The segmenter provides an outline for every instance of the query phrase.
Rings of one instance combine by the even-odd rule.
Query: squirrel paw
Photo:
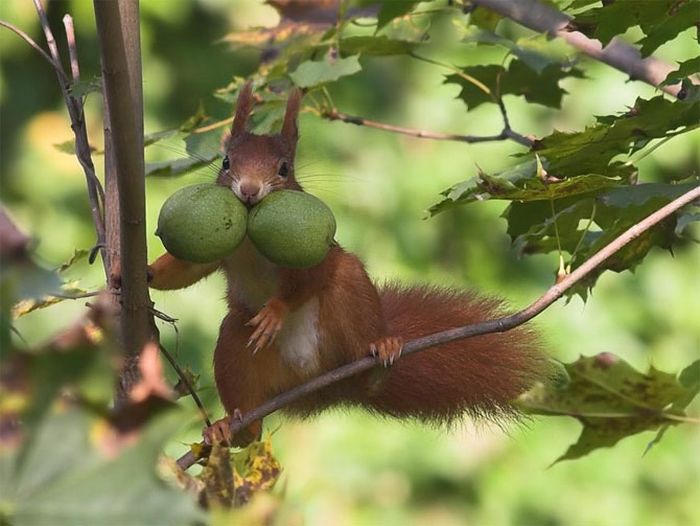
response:
[[[385,367],[392,365],[401,355],[404,343],[402,337],[394,337],[386,336],[370,344],[370,349],[371,355],[378,358],[382,362]]]
[[[205,427],[202,433],[205,444],[210,445],[217,443],[229,447],[243,447],[260,438],[262,425],[260,420],[252,423],[246,428],[242,430],[235,435],[231,435],[231,428],[232,422],[240,422],[242,419],[242,414],[239,409],[235,409],[232,414],[221,419],[215,422],[209,427]]]
[[[205,444],[210,445],[217,444],[230,445],[232,436],[230,430],[232,416],[227,416],[215,422],[211,426],[205,427],[202,433]]]
[[[119,264],[115,263],[114,267],[111,272],[109,278],[109,284],[112,288],[116,290],[120,290],[122,285],[122,279],[121,270]],[[148,285],[153,281],[153,270],[151,266],[147,266],[146,275]]]
[[[254,327],[254,330],[248,341],[247,347],[254,346],[253,355],[272,344],[282,327],[285,318],[288,312],[288,307],[283,301],[276,298],[271,298],[263,307],[258,314],[249,321],[246,325]]]

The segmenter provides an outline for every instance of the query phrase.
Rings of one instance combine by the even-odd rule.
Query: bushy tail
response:
[[[510,403],[519,395],[547,376],[548,362],[533,331],[520,327],[505,333],[489,334],[444,344],[400,358],[371,390],[365,404],[378,412],[399,417],[414,417],[425,421],[446,422],[465,414],[497,421],[518,414]],[[496,318],[505,314],[502,301],[477,296],[471,293],[426,286],[404,287],[397,284],[387,284],[379,289],[389,334],[403,337],[406,341],[440,331]]]

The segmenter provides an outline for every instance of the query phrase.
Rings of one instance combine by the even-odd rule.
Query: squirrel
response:
[[[503,312],[502,301],[464,292],[430,286],[407,286],[391,283],[379,287],[373,284],[359,258],[334,243],[324,260],[312,268],[296,269],[278,267],[265,259],[246,238],[233,254],[216,263],[200,264],[179,260],[166,252],[150,265],[152,289],[168,290],[186,287],[220,269],[227,279],[227,301],[229,310],[222,323],[214,354],[214,372],[217,391],[228,415],[203,431],[205,442],[244,445],[260,437],[263,422],[257,421],[233,437],[229,435],[230,420],[280,393],[334,368],[372,354],[385,365],[336,383],[305,397],[285,410],[305,417],[333,405],[362,406],[377,414],[436,423],[449,422],[463,415],[499,421],[518,414],[510,402],[545,376],[546,359],[533,332],[520,328],[501,334],[486,334],[463,341],[455,341],[401,358],[403,342],[429,334],[497,317]],[[280,134],[258,135],[249,132],[246,125],[254,103],[250,81],[240,90],[233,125],[224,139],[224,156],[216,183],[231,189],[245,205],[252,207],[270,193],[284,188],[304,191],[295,177],[295,156],[298,137],[297,121],[302,93],[297,88],[289,96]]]

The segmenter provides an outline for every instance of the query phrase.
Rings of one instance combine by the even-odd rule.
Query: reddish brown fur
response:
[[[546,368],[545,356],[538,350],[538,342],[531,332],[523,328],[518,328],[506,333],[485,335],[440,345],[402,358],[391,369],[379,388],[364,400],[371,409],[397,417],[414,417],[424,420],[446,421],[465,413],[494,419],[512,413],[511,401],[534,384]],[[381,289],[383,312],[389,332],[410,340],[448,329],[493,319],[504,314],[501,301],[477,296],[471,293],[426,286],[406,287],[391,283]]]
[[[338,246],[333,246],[323,262],[309,269],[289,269],[274,267],[272,275],[259,261],[251,245],[239,249],[237,260],[204,265],[183,262],[166,254],[153,263],[153,287],[164,289],[179,288],[190,285],[220,266],[227,273],[229,314],[223,320],[214,356],[215,379],[222,402],[228,414],[238,410],[246,412],[270,398],[319,374],[368,355],[371,344],[387,336],[398,336],[406,341],[443,330],[490,319],[503,314],[499,300],[481,298],[470,293],[430,287],[403,287],[392,283],[377,290],[371,282],[361,262]],[[464,414],[495,419],[514,414],[510,402],[542,376],[545,369],[545,358],[537,349],[537,341],[528,330],[520,328],[504,334],[490,334],[442,345],[400,358],[390,369],[370,371],[334,384],[305,398],[286,410],[305,416],[336,404],[360,405],[374,412],[397,417],[408,417],[442,423]],[[273,300],[285,311],[292,312],[314,298],[318,299],[319,364],[317,370],[300,370],[285,364],[275,343],[254,355],[247,345],[254,329],[246,325],[257,313],[249,298],[242,297],[238,290],[241,268],[258,291],[276,282]],[[228,187],[236,177],[260,178],[274,188],[300,188],[291,171],[288,177],[280,177],[277,173],[280,160],[293,161],[297,135],[296,122],[300,93],[290,96],[282,133],[274,136],[256,136],[245,131],[245,123],[251,109],[250,88],[243,88],[231,135],[225,145],[232,169],[221,171],[218,182]],[[255,436],[261,429],[258,422],[251,430]]]

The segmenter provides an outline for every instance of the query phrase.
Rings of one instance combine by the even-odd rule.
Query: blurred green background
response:
[[[360,412],[332,412],[310,422],[296,422],[274,417],[267,421],[284,474],[275,491],[282,496],[282,524],[510,525],[684,525],[700,523],[700,428],[687,425],[670,429],[662,442],[643,457],[651,432],[626,439],[612,449],[600,450],[580,460],[549,466],[577,437],[581,426],[570,418],[539,418],[506,429],[466,422],[450,431],[372,418]],[[505,297],[515,306],[525,305],[551,285],[558,262],[555,254],[518,260],[509,245],[499,202],[476,204],[424,221],[424,211],[445,187],[474,175],[477,165],[487,171],[503,170],[522,147],[508,143],[474,145],[420,140],[316,118],[306,113],[302,116],[298,173],[307,189],[327,201],[337,216],[339,242],[363,258],[373,278],[433,282]],[[90,248],[94,240],[82,173],[75,158],[52,147],[72,137],[53,72],[24,42],[3,28],[0,32],[0,190],[3,201],[20,225],[35,237],[38,257],[52,268],[69,259],[75,248]],[[674,373],[700,356],[700,248],[689,242],[670,253],[654,250],[635,273],[604,274],[586,305],[576,298],[566,306],[562,300],[535,321],[552,356],[566,361],[605,351],[616,353],[642,370],[650,365]],[[180,125],[203,102],[209,114],[224,119],[232,108],[212,96],[213,90],[256,69],[257,52],[230,49],[219,41],[230,30],[277,23],[276,11],[254,0],[142,0],[142,34],[146,132]],[[444,70],[404,58],[362,59],[363,72],[330,89],[339,110],[381,121],[439,131],[479,134],[496,133],[501,125],[496,109],[485,105],[467,115],[455,86],[442,86]],[[577,130],[593,123],[594,116],[625,111],[638,96],[652,97],[654,90],[599,64],[585,63],[588,79],[567,79],[563,110],[555,112],[513,97],[506,98],[514,129],[524,134],[545,135],[553,129]],[[178,319],[179,339],[167,324],[161,327],[164,344],[201,376],[202,394],[217,419],[222,414],[211,379],[212,352],[224,306],[223,278],[216,276],[181,292],[153,293],[157,308]],[[697,131],[672,140],[639,164],[643,181],[676,179],[699,173],[700,135]],[[58,36],[64,12],[74,15],[83,79],[100,73],[91,1],[50,1],[49,16]],[[40,342],[80,314],[85,301],[73,301],[25,316],[16,327],[29,344]],[[147,180],[149,252],[151,260],[164,250],[153,233],[160,205],[178,186],[214,179],[216,166],[185,177]],[[25,0],[1,0],[0,18],[15,23],[43,44],[33,5]],[[656,53],[671,62],[697,55],[697,42],[688,31]],[[103,285],[102,266],[82,263],[67,274],[91,291]],[[101,100],[89,95],[87,121],[93,145],[101,147]],[[148,162],[185,156],[184,144],[174,141],[148,149]],[[168,446],[167,453],[177,457],[198,436],[200,424],[194,424]],[[453,59],[464,65],[494,58],[481,48]],[[700,415],[697,399],[689,413]]]

